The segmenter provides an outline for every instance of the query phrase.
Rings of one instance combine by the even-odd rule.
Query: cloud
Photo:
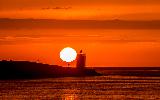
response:
[[[104,43],[134,43],[139,42],[137,43],[146,42],[152,42],[153,43],[160,42],[160,41],[156,40],[151,39],[153,40],[149,39],[142,40],[138,39],[140,40],[132,39],[127,39],[129,40],[125,39],[121,40],[122,39],[119,39],[115,40],[102,40],[99,42]]]
[[[73,43],[73,41],[77,43],[101,43],[101,44],[116,43],[120,44],[127,43],[160,43],[160,41],[156,39],[119,39],[121,38],[113,39],[115,38],[111,39],[108,39],[101,36],[101,37],[98,35],[88,35],[84,36],[76,35],[64,35],[64,34],[60,36],[41,36],[37,37],[29,36],[10,36],[0,37],[0,45],[7,45],[22,44],[26,44],[30,43],[28,44],[39,43],[67,43],[65,42],[69,43]]]
[[[16,9],[25,8],[23,9],[35,8],[50,7],[52,9],[68,9],[68,7],[63,7],[64,6],[70,6],[74,7],[81,6],[83,9],[84,5],[89,6],[96,6],[107,5],[105,6],[110,5],[146,5],[144,4],[151,5],[160,5],[160,0],[0,0],[0,9],[8,9],[13,10],[11,9]],[[58,7],[60,6],[62,6],[62,7]],[[57,7],[55,7],[56,5]]]
[[[60,7],[56,6],[58,7],[50,7],[42,8],[42,10],[65,10],[72,9],[72,7]]]

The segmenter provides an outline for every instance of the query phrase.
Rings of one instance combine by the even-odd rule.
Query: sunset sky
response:
[[[0,3],[0,17],[15,18],[43,18],[62,19],[95,19],[99,20],[112,19],[141,19],[146,20],[159,19],[160,17],[160,1],[158,0],[1,0]]]
[[[59,57],[59,52],[65,47],[72,47],[78,52],[82,49],[87,55],[87,66],[128,66],[140,67],[151,66],[160,66],[160,29],[157,28],[153,29],[157,26],[150,26],[153,27],[149,30],[148,26],[142,29],[129,28],[117,29],[113,27],[112,29],[106,29],[104,24],[103,28],[99,27],[83,28],[86,24],[84,25],[82,20],[86,20],[89,22],[86,22],[89,27],[93,25],[87,20],[100,20],[104,23],[107,23],[102,20],[116,20],[114,19],[133,21],[135,20],[144,21],[160,20],[160,0],[0,0],[0,18],[2,19],[0,23],[0,60],[4,59],[9,60],[21,60],[38,61],[44,63],[52,64],[56,64],[66,66],[66,63],[62,61]],[[65,23],[64,27],[65,26],[69,26],[72,28],[64,28],[60,27],[52,29],[53,28],[35,28],[31,26],[27,28],[28,26],[24,24],[20,25],[21,21],[15,20],[4,20],[1,18],[22,19],[31,19],[29,23],[36,25],[33,21],[33,19],[56,19],[57,22],[61,22],[63,23],[58,25],[61,26]],[[67,21],[76,20],[80,27],[76,28],[74,24],[66,24],[64,20]],[[75,66],[75,61],[70,65]],[[49,25],[45,24],[43,26],[49,27]],[[15,25],[11,25],[14,21]],[[154,25],[159,25],[158,22]]]

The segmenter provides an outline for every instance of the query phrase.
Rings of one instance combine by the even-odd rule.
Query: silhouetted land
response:
[[[153,76],[160,77],[160,67],[95,67],[94,69],[98,72],[103,74],[104,75],[114,75],[129,76]]]
[[[4,61],[0,61],[0,79],[24,79],[41,78],[45,78],[64,77],[72,77],[87,76],[91,76],[108,75],[112,75],[131,76],[155,76],[160,77],[160,67],[100,67],[88,68],[80,70],[75,68],[69,67],[64,67],[56,65],[52,65],[39,63],[26,61],[8,61],[2,60]]]
[[[75,68],[67,67],[63,67],[56,65],[52,65],[39,63],[26,61],[8,61],[2,60],[4,61],[0,61],[0,79],[18,79],[35,78],[41,78],[58,77],[66,77],[71,76],[69,77],[86,76],[92,76],[101,75],[95,71],[96,70],[90,69],[85,69],[79,70]]]
[[[75,29],[160,29],[160,20],[143,21],[135,20],[117,20],[119,19],[111,20],[63,20],[45,19],[14,19],[0,18],[0,29],[37,29],[41,28],[44,29],[56,29],[60,28]]]

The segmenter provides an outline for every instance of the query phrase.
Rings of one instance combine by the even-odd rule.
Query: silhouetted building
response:
[[[81,70],[85,68],[86,58],[86,54],[82,53],[82,51],[81,49],[80,53],[77,54],[77,64],[76,65],[77,69],[80,69]]]

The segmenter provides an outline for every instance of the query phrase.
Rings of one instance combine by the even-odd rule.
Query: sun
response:
[[[77,55],[76,51],[72,48],[71,47],[67,47],[63,49],[62,49],[60,53],[60,57],[63,61],[67,62],[71,62],[75,60],[77,56]]]

